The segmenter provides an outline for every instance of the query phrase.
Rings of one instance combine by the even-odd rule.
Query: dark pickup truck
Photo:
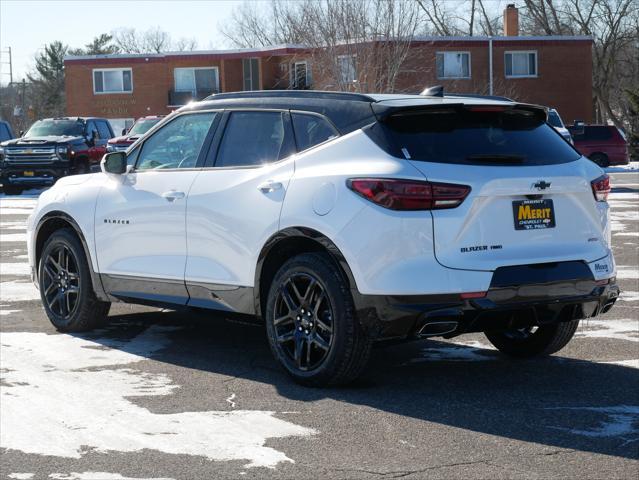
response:
[[[62,117],[39,120],[20,138],[0,143],[0,183],[5,194],[20,194],[24,189],[52,185],[58,178],[71,174],[89,173],[93,167],[98,165],[105,152],[108,140],[115,135],[107,119],[100,118]]]

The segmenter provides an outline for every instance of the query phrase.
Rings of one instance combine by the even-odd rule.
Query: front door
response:
[[[189,305],[252,313],[255,268],[262,245],[278,230],[280,213],[290,178],[294,172],[294,144],[287,112],[267,111],[236,111],[228,114],[217,152],[212,152],[207,166],[195,180],[190,192],[187,207],[188,253],[185,277],[190,297]]]
[[[185,304],[188,296],[184,283],[184,272],[186,260],[186,240],[185,217],[187,196],[193,182],[199,173],[198,167],[203,160],[202,147],[210,138],[216,112],[196,112],[179,115],[158,130],[130,155],[136,157],[134,169],[128,174],[112,176],[108,185],[102,189],[98,198],[95,217],[96,253],[105,288],[115,296],[161,302]]]

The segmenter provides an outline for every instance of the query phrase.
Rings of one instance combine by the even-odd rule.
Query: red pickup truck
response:
[[[147,116],[138,119],[133,125],[128,132],[124,131],[122,132],[122,136],[113,138],[107,142],[107,152],[119,151],[126,150],[131,145],[140,137],[145,134],[148,130],[160,121],[165,116]]]
[[[624,165],[629,163],[629,156],[628,145],[623,133],[618,130],[615,126],[603,125],[581,125],[576,123],[575,125],[568,127],[574,141],[574,145],[577,150],[594,162],[603,167],[614,165]]]

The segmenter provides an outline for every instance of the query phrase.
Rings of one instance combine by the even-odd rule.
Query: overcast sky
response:
[[[196,38],[199,50],[229,47],[228,41],[218,32],[218,25],[229,19],[233,7],[240,4],[240,0],[206,0],[194,1],[156,0],[104,1],[96,0],[60,1],[0,0],[0,47],[1,53],[0,82],[5,85],[9,80],[7,47],[11,47],[13,62],[13,79],[18,82],[33,66],[34,55],[47,43],[58,40],[72,47],[82,47],[100,33],[107,33],[119,27],[131,27],[142,30],[157,26],[170,33],[174,40],[184,37]]]

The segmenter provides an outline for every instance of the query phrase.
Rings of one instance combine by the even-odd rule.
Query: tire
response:
[[[16,186],[8,185],[3,185],[2,190],[5,195],[19,195],[22,193],[23,189],[24,188]]]
[[[110,303],[98,300],[92,288],[91,274],[83,246],[75,234],[71,229],[65,228],[54,232],[44,245],[38,268],[38,279],[41,298],[45,311],[51,322],[58,331],[65,332],[80,332],[90,330],[106,324]]]
[[[79,159],[75,165],[73,170],[73,174],[77,175],[90,173],[90,169],[89,167],[88,160],[83,159]]]
[[[540,326],[533,332],[524,329],[498,332],[485,332],[486,337],[499,351],[507,355],[520,358],[528,358],[538,356],[550,355],[557,352],[567,345],[572,338],[579,324],[579,320],[572,320],[572,321]]]
[[[596,153],[589,157],[589,159],[598,165],[603,168],[610,166],[610,163],[608,157],[604,154],[600,153]]]
[[[347,281],[327,253],[306,253],[291,258],[276,273],[268,293],[265,316],[267,334],[272,353],[291,377],[300,384],[317,387],[347,384],[355,379],[362,373],[369,359],[372,341],[365,333],[356,317],[353,301]]]

